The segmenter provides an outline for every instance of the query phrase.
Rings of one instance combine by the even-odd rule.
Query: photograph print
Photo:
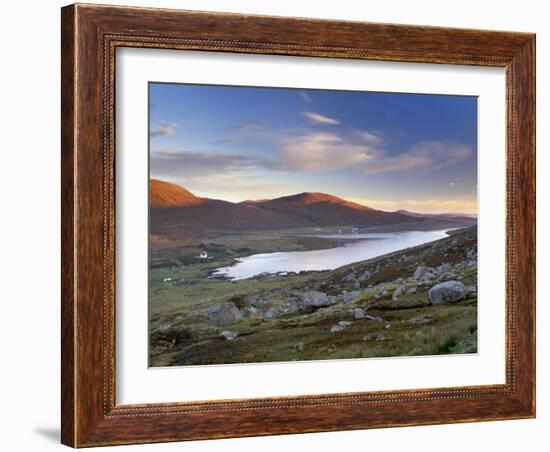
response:
[[[149,83],[149,365],[153,367],[372,358],[477,353],[477,97],[469,96],[163,83]]]

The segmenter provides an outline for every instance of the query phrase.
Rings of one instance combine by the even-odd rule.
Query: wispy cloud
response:
[[[312,99],[310,95],[307,92],[299,90],[300,91],[297,91],[298,96],[300,96],[304,101],[305,102],[309,104],[312,103]]]
[[[358,130],[356,132],[359,138],[366,143],[372,145],[378,145],[382,144],[384,140],[379,134],[365,130]]]
[[[226,173],[253,167],[271,168],[275,168],[276,164],[271,160],[267,158],[243,154],[233,154],[204,151],[174,150],[164,150],[151,153],[151,174],[155,177],[163,177],[168,176],[172,178],[177,177],[181,178],[189,176],[206,176],[214,174]]]
[[[341,169],[351,167],[358,165],[363,165],[374,156],[373,150],[368,146],[360,145],[349,142],[335,134],[329,133],[315,133],[287,140],[280,149],[281,164],[288,170],[295,171],[324,171]]]
[[[318,124],[322,124],[335,125],[340,124],[340,121],[338,119],[329,117],[324,115],[313,112],[302,112],[303,116],[313,122]]]
[[[411,148],[401,153],[393,154],[379,146],[370,145],[360,141],[347,139],[335,133],[319,132],[284,139],[272,157],[254,154],[213,152],[209,150],[200,151],[177,149],[167,149],[151,153],[151,173],[158,177],[168,176],[172,177],[201,176],[234,172],[243,170],[262,169],[293,172],[305,171],[318,172],[334,171],[348,169],[371,174],[412,171],[434,171],[454,165],[467,159],[472,155],[472,150],[465,145],[435,141],[425,141],[414,144]],[[454,180],[448,184],[454,186]]]
[[[157,128],[151,130],[150,133],[150,137],[169,136],[174,134],[176,126],[176,124],[172,123],[163,123],[156,127]]]
[[[279,150],[279,168],[289,171],[326,171],[346,169],[353,169],[370,173],[377,173],[400,172],[414,170],[435,170],[450,166],[469,158],[472,154],[472,150],[466,145],[436,141],[424,141],[416,143],[409,149],[403,152],[391,153],[382,146],[383,139],[367,132],[363,139],[354,140],[332,133],[313,133],[285,140]]]
[[[472,155],[472,150],[467,146],[461,144],[436,141],[423,141],[413,145],[408,151],[395,155],[388,155],[382,150],[365,168],[367,172],[374,173],[392,172],[416,169],[424,169],[435,170],[455,164],[466,159]]]

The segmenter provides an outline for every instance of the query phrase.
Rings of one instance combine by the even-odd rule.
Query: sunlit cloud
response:
[[[281,167],[291,171],[325,171],[342,169],[364,164],[373,157],[374,153],[370,147],[362,145],[355,144],[345,140],[336,134],[328,133],[314,133],[305,136],[289,139],[285,141],[280,150],[279,155],[281,162]]]
[[[303,116],[314,123],[321,124],[335,125],[340,124],[340,120],[333,118],[327,116],[312,112],[302,112]]]
[[[176,124],[172,123],[163,123],[156,128],[151,130],[150,133],[150,137],[169,136],[174,134],[176,126]]]
[[[358,137],[366,143],[372,145],[381,145],[384,141],[382,137],[372,132],[370,132],[366,130],[359,130],[355,133],[357,133]]]

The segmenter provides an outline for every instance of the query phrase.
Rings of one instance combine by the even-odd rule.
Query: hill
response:
[[[426,222],[432,223],[433,219],[420,218],[396,212],[384,212],[325,193],[307,192],[268,200],[233,203],[221,200],[197,197],[183,187],[158,180],[151,180],[151,231],[153,235],[173,238],[190,236],[212,232],[235,232],[275,230],[320,227],[352,226],[360,228],[386,227],[398,225],[410,225],[412,230],[416,224],[423,229],[431,227]]]
[[[155,179],[150,179],[150,207],[154,208],[179,207],[201,204],[205,201],[201,198],[197,197],[181,186]]]

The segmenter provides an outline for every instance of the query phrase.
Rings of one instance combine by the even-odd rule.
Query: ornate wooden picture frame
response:
[[[535,416],[535,38],[534,34],[225,14],[76,4],[62,8],[62,391],[62,443],[76,447],[343,430],[412,425],[528,418]],[[506,383],[499,385],[335,394],[198,402],[180,402],[139,405],[117,405],[115,401],[115,82],[116,48],[126,47],[244,53],[501,67],[506,69]]]

